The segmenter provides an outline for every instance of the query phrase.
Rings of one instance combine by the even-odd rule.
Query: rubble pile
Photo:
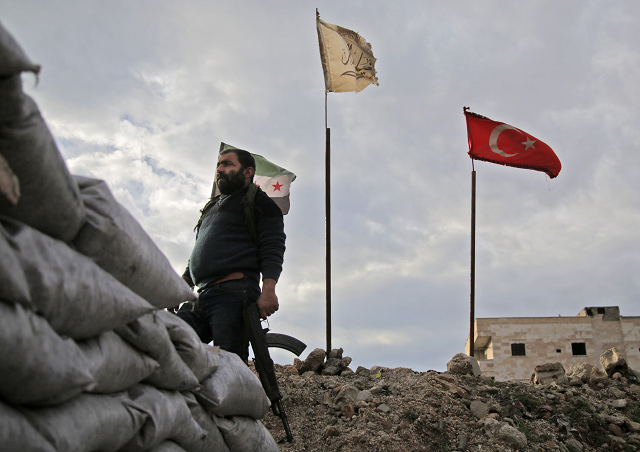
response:
[[[261,422],[271,404],[257,378],[238,356],[202,344],[192,328],[165,308],[195,299],[195,295],[133,217],[114,198],[105,181],[71,175],[35,102],[22,91],[21,72],[38,73],[40,67],[32,64],[10,34],[0,24],[0,451],[151,451],[155,452],[278,451],[276,442]]]
[[[325,352],[317,348],[302,362],[297,360],[291,365],[276,365],[281,391],[285,394],[283,403],[294,437],[294,442],[280,444],[281,451],[505,451],[553,451],[572,452],[640,450],[640,388],[636,373],[630,370],[618,352],[613,350],[603,353],[602,370],[589,365],[578,365],[566,370],[556,363],[542,365],[532,370],[532,383],[508,382],[495,382],[488,378],[475,375],[471,359],[461,354],[455,356],[446,367],[450,370],[443,373],[434,371],[418,372],[405,368],[391,368],[375,366],[369,369],[359,367],[354,371],[346,366],[340,373],[324,372],[324,363],[317,358]],[[277,439],[283,435],[277,418],[268,414],[263,421]],[[330,354],[336,359],[351,362],[351,358],[342,358],[342,350],[335,350]],[[469,365],[460,364],[462,360],[468,361]]]

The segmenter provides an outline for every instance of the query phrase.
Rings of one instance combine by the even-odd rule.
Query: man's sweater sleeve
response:
[[[264,279],[270,278],[278,281],[282,268],[284,257],[286,236],[284,232],[284,225],[282,212],[278,206],[266,195],[262,193],[263,196],[257,204],[261,211],[257,225],[258,233],[258,240],[259,248],[258,252],[262,277]]]

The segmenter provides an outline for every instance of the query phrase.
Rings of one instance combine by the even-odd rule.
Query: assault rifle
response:
[[[289,443],[293,442],[293,436],[291,432],[286,414],[281,403],[282,399],[279,389],[272,359],[267,348],[273,346],[285,349],[299,356],[306,347],[304,343],[292,337],[281,334],[268,333],[268,328],[262,328],[260,317],[256,303],[245,299],[243,313],[245,333],[245,342],[250,342],[253,350],[255,367],[264,390],[271,403],[273,414],[281,419],[286,433],[286,438]]]

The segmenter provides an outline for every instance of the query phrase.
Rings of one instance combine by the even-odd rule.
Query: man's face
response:
[[[251,170],[243,168],[239,162],[235,153],[231,152],[219,156],[217,167],[217,184],[218,188],[222,194],[227,195],[232,193],[239,189],[245,187],[249,177],[247,172]]]

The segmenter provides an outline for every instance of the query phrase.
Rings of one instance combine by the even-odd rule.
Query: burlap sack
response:
[[[32,63],[19,45],[4,26],[0,22],[0,77],[4,78],[8,76],[18,74],[22,72],[30,71],[37,74],[41,67]]]
[[[183,279],[174,270],[168,260],[131,214],[120,204],[116,201],[105,181],[78,176],[73,176],[79,187],[87,213],[87,221],[73,241],[74,245],[79,252],[89,257],[97,264],[133,291],[155,306],[163,308],[176,306],[185,301],[195,300],[196,296]]]
[[[270,407],[270,401],[266,395],[258,378],[236,354],[220,350],[220,362],[217,370],[208,378],[201,382],[201,389],[195,396],[207,412],[217,416],[246,416],[256,419],[262,419]]]
[[[111,330],[96,337],[77,343],[88,362],[87,369],[94,378],[94,387],[87,392],[109,394],[125,390],[138,383],[149,376],[159,368],[159,364],[147,355],[140,352],[126,342]]]
[[[25,273],[33,302],[37,308],[38,313],[42,314],[57,333],[79,340],[93,337],[131,321],[148,312],[155,310],[149,303],[128,289],[86,257],[74,251],[67,245],[21,223],[0,216],[0,222],[19,262]]]
[[[0,116],[4,116],[0,122],[0,153],[6,160],[20,182],[20,198],[15,206],[3,210],[3,214],[19,220],[48,235],[69,243],[77,234],[85,220],[85,211],[78,188],[71,176],[50,132],[33,100],[15,89],[22,90],[18,83],[20,75],[16,75],[12,79],[0,80]],[[10,86],[13,81],[13,92]]]
[[[20,188],[18,179],[11,169],[5,158],[0,155],[0,211],[4,210],[17,205],[20,197]]]
[[[188,367],[192,370],[198,381],[202,381],[210,376],[217,369],[219,362],[219,354],[209,353],[192,327],[176,315],[165,310],[158,311],[158,316],[165,326],[169,334],[171,341],[179,355]]]
[[[279,450],[276,442],[270,433],[259,420],[248,417],[239,416],[235,416],[230,418],[222,418],[214,417],[214,420],[218,426],[225,440],[227,446],[231,452],[244,452],[248,451],[257,452],[278,452]]]
[[[4,27],[0,24],[0,153],[5,159],[20,182],[21,196],[16,205],[3,211],[7,215],[17,219],[51,236],[68,242],[75,236],[85,220],[85,214],[78,188],[71,177],[53,138],[34,101],[22,92],[21,72],[30,71],[37,74],[40,67],[31,63],[18,44]]]
[[[78,346],[73,340],[60,338],[51,328],[45,319],[25,309],[20,304],[9,304],[0,301],[0,397],[11,404],[32,405],[48,405],[60,403],[75,397],[83,391],[92,388],[93,378],[88,369],[89,364]]]
[[[125,392],[113,395],[82,394],[63,404],[54,407],[35,409],[17,408],[29,421],[35,428],[57,451],[76,452],[115,451],[120,450],[142,427],[147,419],[146,414],[135,408]]]
[[[140,317],[126,325],[116,328],[115,331],[126,341],[158,362],[160,367],[144,380],[145,383],[164,389],[183,391],[192,390],[198,386],[198,381],[193,373],[180,357],[172,343],[166,328],[159,319],[155,311]]]
[[[35,305],[32,302],[28,284],[25,274],[12,246],[12,242],[9,235],[5,231],[0,223],[0,300],[10,302],[19,303],[29,309],[35,309]]]
[[[149,452],[187,452],[174,442],[169,440],[165,440],[159,444],[147,450]],[[218,452],[213,449],[212,452]]]
[[[56,452],[53,447],[29,422],[22,414],[10,406],[0,402],[0,450],[5,451],[36,452]]]
[[[127,391],[133,408],[146,414],[146,420],[142,427],[130,441],[120,449],[120,452],[133,452],[144,451],[155,446],[168,439],[176,443],[186,451],[201,452],[210,452],[205,447],[207,434],[195,421],[180,392],[161,390],[145,385],[135,385]]]
[[[196,421],[207,433],[207,441],[209,449],[210,450],[218,452],[229,452],[229,450],[225,443],[222,435],[212,417],[198,402],[194,394],[190,392],[183,392],[182,394],[192,415]]]

